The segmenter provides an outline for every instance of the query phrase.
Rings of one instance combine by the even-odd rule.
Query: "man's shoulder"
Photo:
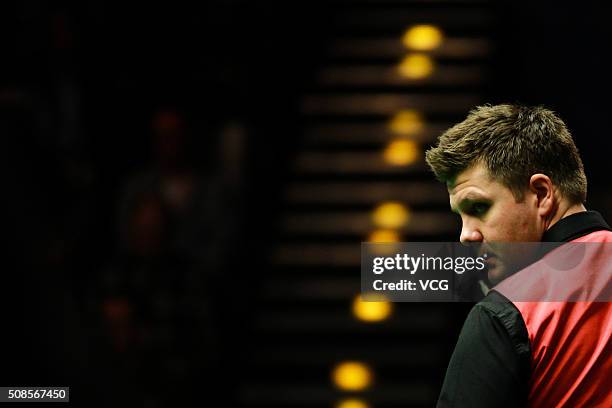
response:
[[[583,236],[573,241],[555,244],[554,249],[548,250],[542,258],[500,282],[493,289],[515,304],[519,309],[523,309],[522,304],[532,305],[542,302],[549,302],[610,301],[609,277],[612,276],[612,265],[609,261],[612,257],[612,231],[600,230]]]
[[[526,326],[520,311],[512,302],[500,293],[492,289],[482,300],[475,305],[470,313],[472,315],[477,315],[481,316],[486,315],[490,321],[500,325],[505,329],[505,331],[519,351],[527,351],[522,349],[528,347]]]
[[[490,290],[486,296],[481,300],[475,304],[474,308],[487,313],[498,316],[502,316],[515,310],[516,308],[509,299],[508,299],[500,293],[495,290]]]

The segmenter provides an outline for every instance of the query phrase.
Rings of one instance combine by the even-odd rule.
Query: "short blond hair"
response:
[[[582,161],[571,135],[565,124],[553,111],[540,107],[531,107],[507,104],[479,106],[470,111],[466,119],[447,130],[439,137],[438,145],[426,151],[426,160],[438,179],[443,182],[451,182],[458,174],[477,163],[483,163],[494,180],[499,181],[512,191],[516,199],[520,201],[532,175],[538,173],[546,174],[559,189],[561,193],[573,203],[581,203],[586,202],[587,182]]]

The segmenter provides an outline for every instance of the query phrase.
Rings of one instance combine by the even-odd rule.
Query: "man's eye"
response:
[[[489,204],[483,203],[476,203],[471,206],[470,211],[471,214],[477,216],[481,216],[485,214],[489,208]]]

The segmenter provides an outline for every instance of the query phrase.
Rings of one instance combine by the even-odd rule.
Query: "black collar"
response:
[[[545,232],[542,238],[542,242],[567,242],[588,234],[595,231],[602,230],[612,231],[610,227],[599,213],[595,211],[587,211],[573,214],[561,219]]]

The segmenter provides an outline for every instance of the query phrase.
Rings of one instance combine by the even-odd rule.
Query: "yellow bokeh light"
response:
[[[412,110],[403,110],[396,113],[391,119],[389,123],[389,126],[392,132],[402,135],[411,135],[415,134],[419,132],[423,129],[424,125],[424,121],[422,116],[419,112]]]
[[[434,62],[429,56],[419,53],[414,53],[407,56],[401,61],[398,68],[401,75],[411,79],[422,79],[432,74],[434,67]]]
[[[395,140],[388,145],[384,152],[384,158],[387,163],[398,166],[405,166],[413,163],[419,158],[419,149],[417,144],[411,140]]]
[[[336,406],[336,408],[369,408],[369,405],[365,402],[361,400],[352,398],[348,399],[346,399],[339,402]]]
[[[404,45],[408,48],[421,51],[428,51],[437,48],[443,42],[443,33],[437,26],[422,24],[424,25],[416,25],[409,28],[405,33],[402,39]]]
[[[409,210],[402,204],[398,202],[388,202],[380,205],[373,211],[373,221],[376,226],[383,228],[394,229],[402,227],[408,223],[410,216]]]
[[[369,387],[372,381],[372,374],[369,368],[366,364],[356,361],[347,361],[339,364],[333,369],[332,378],[335,385],[342,390],[353,391],[363,390]]]
[[[361,300],[361,295],[356,296],[353,302],[352,308],[354,316],[360,320],[367,322],[378,322],[387,319],[390,315],[392,311],[392,304],[383,297],[377,297],[373,298],[373,294],[367,297],[368,301]]]
[[[368,238],[368,242],[378,244],[373,246],[370,246],[369,250],[373,253],[377,255],[388,255],[398,251],[399,249],[399,243],[401,239],[400,235],[397,231],[389,229],[378,229],[371,232]]]
[[[393,230],[379,229],[371,232],[368,238],[368,242],[377,243],[394,243],[400,241],[400,237],[399,233]]]

